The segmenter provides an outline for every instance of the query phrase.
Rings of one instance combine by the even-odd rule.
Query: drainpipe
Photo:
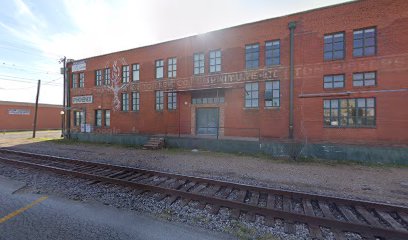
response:
[[[293,124],[294,112],[294,31],[296,27],[296,22],[293,21],[288,24],[288,27],[290,31],[290,79],[289,106],[289,139],[293,139],[294,137],[294,130]]]

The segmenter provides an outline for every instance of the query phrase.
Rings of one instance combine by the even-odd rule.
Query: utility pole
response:
[[[63,63],[63,72],[62,70],[63,78],[63,112],[61,120],[62,121],[61,126],[62,126],[61,133],[61,137],[64,137],[65,135],[65,119],[67,115],[66,104],[66,56],[64,56],[64,57],[60,59],[59,63]]]
[[[36,132],[37,118],[38,106],[39,94],[40,90],[41,80],[38,80],[37,93],[36,97],[35,110],[34,122],[33,131],[33,138],[35,138]]]

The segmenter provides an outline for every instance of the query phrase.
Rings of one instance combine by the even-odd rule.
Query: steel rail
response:
[[[326,217],[313,216],[301,213],[297,213],[276,209],[261,207],[238,201],[223,198],[215,196],[210,196],[198,193],[190,192],[144,183],[128,181],[107,176],[96,175],[91,173],[82,172],[68,169],[20,160],[0,157],[0,161],[13,164],[40,169],[49,170],[57,173],[109,183],[117,184],[122,186],[135,188],[164,194],[198,201],[239,210],[268,217],[281,218],[286,220],[302,222],[312,225],[323,226],[343,231],[356,232],[365,235],[384,237],[388,239],[408,239],[408,231],[404,231],[371,225],[326,218]],[[77,160],[58,158],[48,155],[40,155],[23,152],[7,150],[6,153],[38,158],[50,160],[57,162],[63,162],[66,164],[84,164],[90,166],[109,168],[113,170],[140,171],[139,169],[107,164],[103,164]],[[268,189],[251,186],[232,183],[208,179],[166,173],[162,175],[154,171],[147,170],[144,174],[149,174],[164,177],[188,180],[192,180],[202,183],[207,183],[207,180],[211,183],[218,185],[219,187],[226,186],[236,188],[243,190],[248,186],[252,189],[263,189],[259,192],[267,192]],[[317,196],[308,194],[307,199],[317,199],[322,200]],[[357,200],[353,205],[359,205],[366,206]],[[399,209],[407,210],[405,208],[398,206]],[[5,153],[4,149],[0,149],[0,152]],[[302,193],[303,198],[307,195],[306,193]],[[353,200],[347,199],[348,203]],[[392,206],[387,206],[387,208],[392,208]],[[290,191],[283,191],[287,193]]]

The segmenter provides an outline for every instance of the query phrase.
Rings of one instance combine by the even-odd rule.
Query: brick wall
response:
[[[72,107],[79,109],[87,108],[87,123],[93,123],[95,109],[111,109],[111,127],[106,130],[99,128],[95,132],[138,133],[144,134],[167,133],[194,134],[194,107],[191,102],[191,90],[203,88],[225,87],[225,101],[222,105],[223,115],[224,135],[248,137],[256,137],[284,139],[288,137],[289,101],[289,37],[288,22],[297,21],[295,32],[295,103],[294,121],[295,138],[302,140],[319,141],[408,144],[408,108],[402,107],[408,97],[408,44],[408,1],[366,0],[314,10],[257,22],[172,41],[85,59],[86,63],[85,78],[85,89],[71,89],[71,96],[94,95],[93,104],[77,104]],[[193,53],[204,52],[206,57],[204,78],[214,76],[208,73],[209,50],[222,49],[222,73],[245,72],[245,44],[260,43],[260,69],[265,69],[265,41],[280,39],[281,47],[281,64],[267,69],[274,72],[273,77],[269,78],[260,76],[248,81],[259,81],[259,108],[247,110],[244,106],[244,80],[230,83],[199,83],[193,77]],[[337,98],[357,98],[360,97],[376,97],[376,126],[368,128],[331,128],[323,126],[323,100]],[[130,82],[117,92],[119,97],[122,92],[140,91],[140,112],[124,112],[113,109],[113,90],[102,86],[95,86],[95,69],[112,68],[114,61],[118,61],[119,70],[123,64],[128,64],[131,72],[131,64],[140,63],[140,82],[131,82],[132,76],[130,72]],[[377,50],[375,56],[357,58],[353,57],[353,30],[375,26],[377,35]],[[323,35],[336,32],[345,32],[345,56],[344,60],[323,61]],[[281,107],[268,108],[264,107],[264,99],[265,80],[280,80]],[[164,110],[159,112],[155,110],[155,90],[169,91],[173,89],[179,90],[178,97],[179,102],[177,111],[167,111],[167,94],[164,98]],[[377,85],[370,87],[352,87],[352,73],[366,71],[377,71]],[[323,89],[323,75],[345,74],[345,88],[330,90]],[[167,79],[167,60],[171,57],[177,57],[177,79]],[[155,80],[155,62],[158,58],[164,60],[164,80]],[[348,93],[341,96],[335,96],[339,93]]]
[[[32,130],[33,126],[35,110],[35,105],[32,103],[28,103],[8,102],[0,101],[0,131],[30,130]],[[37,130],[52,129],[61,129],[61,118],[60,111],[62,110],[62,106],[57,105],[39,104],[38,110],[37,121]]]

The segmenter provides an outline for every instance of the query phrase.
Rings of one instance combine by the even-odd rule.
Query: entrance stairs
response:
[[[143,149],[147,149],[154,150],[161,149],[163,148],[165,144],[164,137],[158,136],[151,136],[147,143],[143,145]]]

